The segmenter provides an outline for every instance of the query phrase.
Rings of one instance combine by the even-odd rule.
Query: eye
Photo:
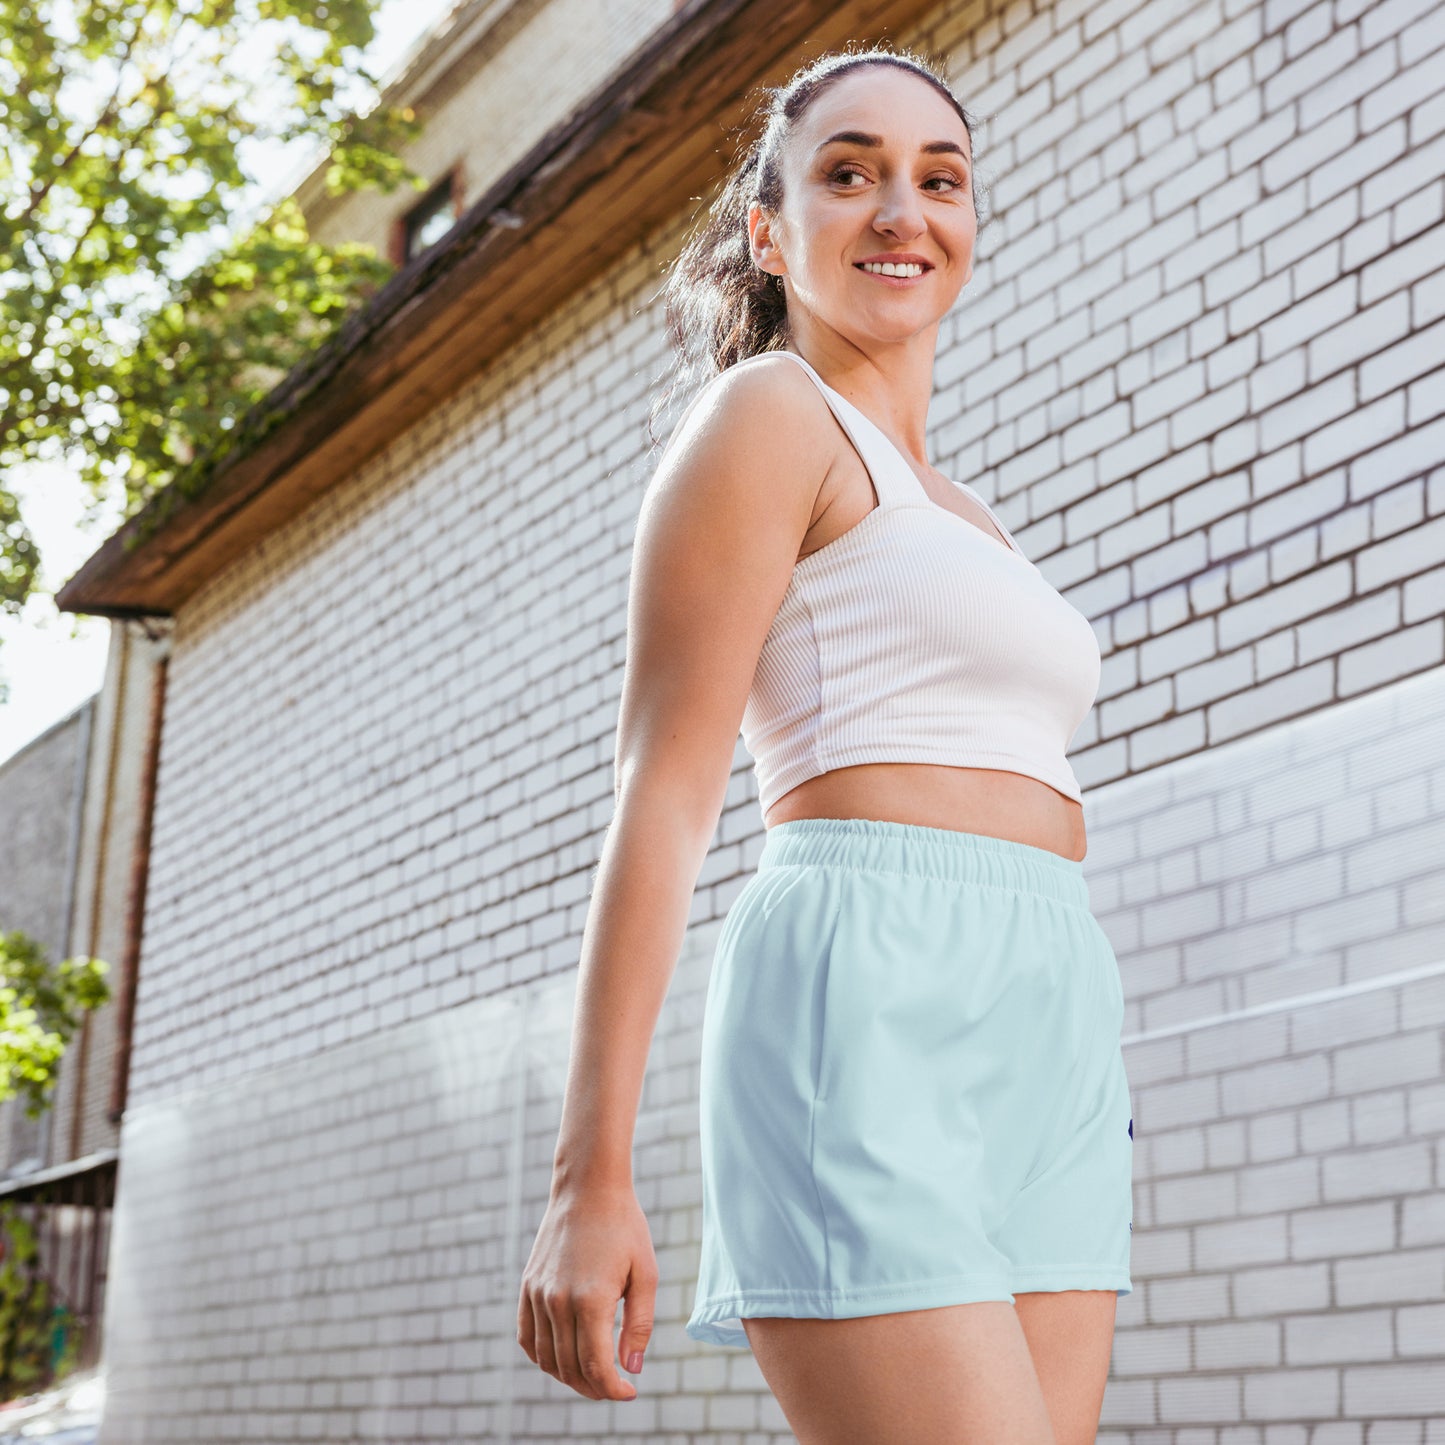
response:
[[[944,181],[950,189],[958,189],[966,183],[955,174],[951,173],[940,173],[928,178],[924,183],[927,187],[938,181]],[[841,177],[848,175],[864,175],[862,171],[854,165],[845,163],[833,169],[829,174],[829,180],[839,184]],[[935,190],[935,194],[943,194],[947,192]],[[853,189],[857,187],[845,186],[844,189]]]

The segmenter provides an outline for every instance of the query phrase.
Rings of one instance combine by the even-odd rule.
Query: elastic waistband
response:
[[[870,819],[806,818],[783,821],[767,830],[758,870],[781,866],[818,865],[874,872],[891,872],[1018,889],[1088,908],[1090,899],[1081,860],[1070,859],[1046,849],[999,837],[935,827]]]

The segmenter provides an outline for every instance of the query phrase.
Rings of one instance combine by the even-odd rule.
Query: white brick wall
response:
[[[1126,991],[1125,1047],[1135,1114],[1135,1293],[1122,1300],[1101,1441],[1174,1439],[1157,1432],[1281,1421],[1396,1422],[1400,1439],[1425,1440],[1426,1420],[1442,1414],[1445,1346],[1445,920],[1440,862],[1445,846],[1445,673],[1442,668],[1282,729],[1213,749],[1208,755],[1090,794],[1090,901],[1119,953]]]
[[[969,296],[942,327],[930,442],[935,463],[988,493],[1038,564],[1096,623],[1104,680],[1073,757],[1086,789],[1091,897],[1123,964],[1136,1129],[1135,1293],[1123,1300],[1100,1440],[1145,1445],[1445,1445],[1445,993],[1445,558],[1445,400],[1438,326],[1445,314],[1445,90],[1438,6],[1059,2],[1039,7],[942,8],[917,38],[948,55],[966,105],[988,119],[977,146],[996,204]],[[694,1057],[715,925],[756,864],[762,825],[742,746],[646,1076],[637,1170],[662,1269],[658,1326],[635,1406],[585,1402],[529,1365],[512,1338],[517,1284],[547,1190],[579,937],[607,820],[632,529],[648,467],[642,418],[665,352],[654,293],[676,226],[341,487],[210,584],[178,618],[160,779],[108,1323],[113,1398],[103,1441],[641,1439],[750,1442],[791,1438],[750,1357],[686,1339],[699,1224]]]
[[[991,118],[978,150],[998,208],[968,295],[944,327],[933,431],[938,464],[981,484],[1048,576],[1096,620],[1106,661],[1100,700],[1077,739],[1074,763],[1087,787],[1163,764],[1445,661],[1443,611],[1445,344],[1437,333],[1445,249],[1441,47],[1445,40],[1439,5],[1055,5],[941,19],[929,37],[955,54],[954,77],[966,104]]]

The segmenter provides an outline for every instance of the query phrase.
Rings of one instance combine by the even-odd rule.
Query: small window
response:
[[[456,219],[452,177],[448,176],[425,195],[421,201],[406,214],[404,225],[404,260],[408,261],[421,253],[450,231]]]

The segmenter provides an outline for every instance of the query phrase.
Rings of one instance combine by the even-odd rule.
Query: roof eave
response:
[[[205,582],[346,478],[426,413],[464,386],[570,297],[599,276],[697,196],[699,176],[717,173],[716,141],[749,118],[743,109],[758,82],[778,83],[799,61],[800,53],[881,37],[931,8],[929,0],[692,0],[642,45],[632,60],[496,180],[441,241],[406,266],[247,415],[227,452],[188,495],[171,486],[120,527],[59,590],[55,600],[62,611],[123,617],[172,614]]]

